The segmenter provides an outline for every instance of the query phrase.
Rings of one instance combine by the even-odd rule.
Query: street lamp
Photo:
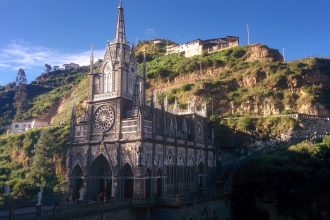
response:
[[[10,190],[11,190],[9,186],[5,186],[4,191],[5,191],[3,195],[5,199],[5,204],[7,204],[8,208],[8,219],[11,220],[13,219],[13,213],[14,213],[13,211],[12,204],[10,196]]]
[[[44,187],[40,186],[40,190],[37,195],[37,199],[36,210],[36,217],[39,219],[41,217],[42,205],[41,201],[42,201],[43,188]]]

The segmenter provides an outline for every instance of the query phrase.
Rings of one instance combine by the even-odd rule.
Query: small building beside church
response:
[[[37,119],[33,119],[31,120],[27,120],[13,121],[9,127],[6,133],[9,134],[16,134],[23,133],[31,129],[35,128],[39,128],[44,127],[49,125],[49,123],[50,122]]]
[[[72,69],[77,70],[79,68],[79,64],[71,63],[69,64],[65,64],[63,65],[65,70],[71,70]]]

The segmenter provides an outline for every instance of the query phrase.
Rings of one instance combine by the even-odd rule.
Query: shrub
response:
[[[194,85],[195,84],[186,84],[182,86],[182,90],[185,91],[190,91]]]
[[[255,124],[253,120],[249,117],[243,117],[239,119],[237,125],[240,130],[247,131],[251,131],[255,130]]]
[[[330,146],[330,136],[326,136],[323,140],[323,142],[322,143],[326,145]]]

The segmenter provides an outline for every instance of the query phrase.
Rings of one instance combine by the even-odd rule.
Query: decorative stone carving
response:
[[[197,121],[196,124],[195,131],[196,135],[196,139],[199,140],[203,140],[203,132],[204,134],[203,130],[203,126],[201,121]]]
[[[187,163],[188,166],[193,166],[194,165],[193,161],[193,157],[190,153],[188,156]]]
[[[165,161],[165,165],[174,165],[173,160],[173,155],[171,151],[168,151],[166,157]]]
[[[68,150],[66,157],[66,169],[68,170],[72,165],[72,156],[70,152]]]
[[[117,147],[114,145],[106,145],[107,147],[107,149],[109,149],[110,160],[115,167],[118,163],[117,152]]]
[[[144,156],[143,149],[141,148],[139,148],[137,152],[137,166],[141,166],[145,163],[144,160],[145,159]]]
[[[184,165],[184,157],[182,153],[179,153],[177,157],[177,165],[182,166]]]

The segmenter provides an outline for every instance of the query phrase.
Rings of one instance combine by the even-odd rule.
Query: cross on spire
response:
[[[115,38],[115,42],[118,43],[126,43],[125,23],[124,18],[124,10],[122,6],[122,0],[120,0],[120,2],[118,8],[117,21],[116,25]]]

